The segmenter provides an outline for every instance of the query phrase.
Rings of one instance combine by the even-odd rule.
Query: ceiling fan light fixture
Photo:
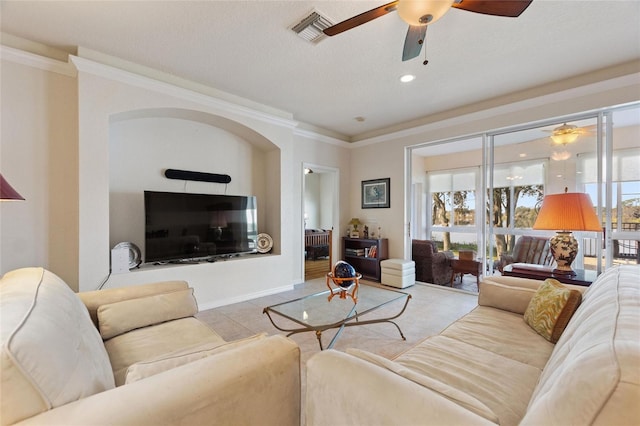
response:
[[[412,26],[420,26],[430,24],[441,18],[451,7],[455,0],[400,0],[397,7],[398,15],[408,24]]]
[[[565,123],[565,124],[554,129],[551,138],[555,144],[562,145],[566,145],[572,143],[576,141],[579,135],[577,126],[573,125],[569,125]]]
[[[552,160],[557,161],[563,161],[567,160],[571,157],[571,153],[567,151],[557,151],[552,153],[551,158]]]

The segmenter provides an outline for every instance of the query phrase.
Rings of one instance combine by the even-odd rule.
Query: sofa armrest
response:
[[[300,349],[294,342],[278,335],[254,341],[249,344],[172,369],[139,381],[112,389],[45,412],[18,423],[20,425],[150,425],[219,424],[239,425],[243,424],[278,425],[300,425]]]
[[[505,276],[491,276],[485,278],[480,284],[478,302],[479,306],[486,306],[508,311],[523,315],[527,308],[531,299],[543,281],[531,279]],[[562,284],[568,288],[577,290],[581,293],[585,292],[586,287],[566,284]]]
[[[177,280],[175,281],[166,281],[153,283],[101,290],[90,291],[77,293],[77,294],[87,308],[94,323],[97,327],[97,309],[102,305],[114,303],[122,301],[160,294],[181,290],[189,288],[186,281]]]
[[[315,355],[307,362],[306,393],[306,424],[310,426],[331,425],[377,425],[446,424],[496,425],[484,418],[464,408],[433,391],[414,382],[369,362],[347,354],[333,350],[327,350]]]

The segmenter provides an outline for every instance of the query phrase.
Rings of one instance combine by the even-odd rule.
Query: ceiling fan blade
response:
[[[403,50],[402,61],[406,61],[414,58],[419,55],[425,40],[427,28],[427,25],[420,26],[409,26],[409,28],[406,36]]]
[[[333,36],[353,28],[385,15],[390,12],[394,11],[399,0],[396,0],[353,17],[327,28],[323,32],[329,36]]]
[[[518,17],[530,4],[533,0],[463,0],[459,2],[457,0],[451,7],[483,14],[508,17]]]

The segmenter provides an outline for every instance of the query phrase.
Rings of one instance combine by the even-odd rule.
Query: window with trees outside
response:
[[[476,177],[478,173],[478,169],[472,170],[455,171],[443,173],[434,173],[429,175],[429,188],[432,195],[432,224],[436,226],[470,226],[475,225],[475,193]]]
[[[494,167],[493,176],[493,189],[487,189],[488,206],[487,211],[487,221],[492,220],[495,234],[495,240],[498,253],[505,253],[513,250],[516,238],[515,229],[531,229],[534,224],[544,196],[544,190],[545,174],[549,164],[546,160],[536,160],[532,161],[524,161],[507,164],[498,164]]]
[[[611,209],[612,255],[614,263],[640,263],[640,148],[635,148],[613,150],[612,157]],[[597,157],[591,153],[578,156],[578,173],[585,192],[589,194],[596,207],[605,208],[605,203],[597,204],[598,196]],[[595,241],[588,239],[585,243],[585,254],[589,256],[596,256]]]
[[[578,256],[572,265],[574,269],[594,270],[600,273],[605,268],[622,263],[640,264],[640,118],[640,102],[629,105],[531,123],[445,141],[436,141],[411,148],[412,201],[411,221],[415,220],[414,212],[422,212],[417,226],[409,225],[411,238],[434,240],[440,250],[450,250],[455,257],[460,250],[474,250],[479,260],[486,261],[486,274],[499,273],[514,249],[518,240],[524,236],[550,238],[557,231],[533,229],[544,195],[566,192],[587,192],[602,223],[602,232],[573,230],[579,245]]]
[[[461,239],[468,243],[476,243],[476,194],[480,167],[473,168],[429,173],[427,179],[430,196],[431,227],[443,241],[443,249],[448,250],[452,247],[451,240],[451,233],[456,232],[459,236],[469,233],[473,234]]]

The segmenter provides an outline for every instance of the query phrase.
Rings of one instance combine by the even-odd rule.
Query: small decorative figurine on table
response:
[[[369,237],[369,229],[367,225],[364,226],[363,237],[364,239],[368,239]]]
[[[335,295],[339,294],[341,299],[346,299],[347,297],[351,297],[354,303],[357,303],[357,293],[359,284],[359,280],[362,276],[361,274],[356,272],[355,268],[347,262],[340,260],[334,266],[332,272],[327,273],[326,284],[330,291],[330,295],[327,297],[330,302]],[[331,287],[331,282],[337,287],[335,288]]]

